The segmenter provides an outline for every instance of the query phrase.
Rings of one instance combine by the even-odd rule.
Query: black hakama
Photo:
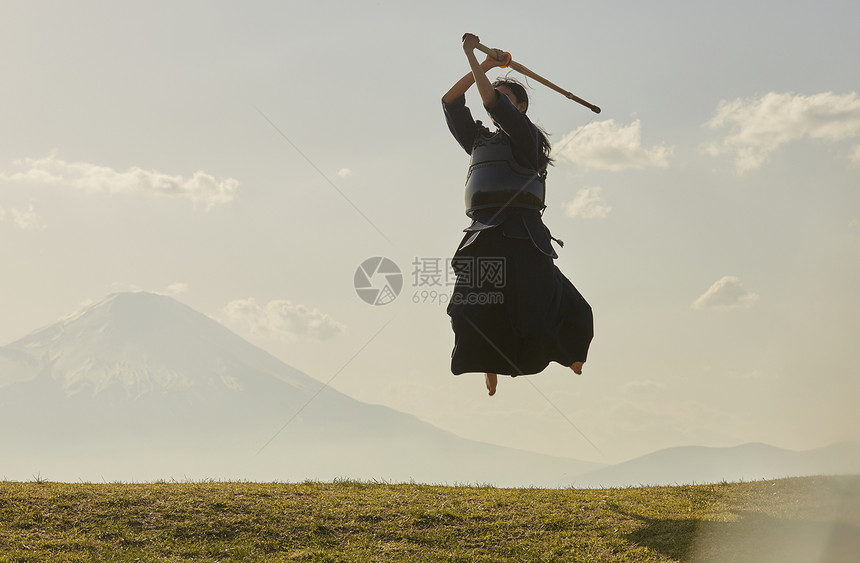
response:
[[[451,367],[452,373],[487,372],[516,376],[541,372],[553,361],[565,366],[586,361],[588,349],[593,336],[593,318],[591,308],[579,292],[554,263],[553,257],[547,254],[550,236],[536,212],[511,210],[501,225],[467,232],[452,261],[457,280],[447,311],[450,316],[455,338]]]

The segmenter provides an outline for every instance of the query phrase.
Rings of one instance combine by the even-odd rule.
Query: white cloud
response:
[[[262,306],[253,298],[230,301],[225,309],[230,321],[245,325],[252,333],[275,339],[286,339],[296,336],[302,336],[320,340],[326,340],[344,333],[346,329],[345,325],[334,320],[317,309],[311,310],[300,304],[294,304],[287,300],[273,300]]]
[[[47,227],[41,220],[35,212],[33,204],[29,202],[27,211],[21,211],[15,208],[11,208],[9,211],[13,220],[18,227],[23,230],[34,231],[43,230]]]
[[[178,295],[185,292],[188,288],[188,284],[181,282],[175,282],[168,285],[167,289],[167,293],[171,295]]]
[[[8,208],[8,214],[13,222],[19,229],[30,231],[36,231],[43,230],[47,228],[46,224],[40,219],[36,213],[32,202],[29,202],[27,210],[23,211],[16,208]],[[3,221],[7,214],[7,210],[0,207],[0,221]]]
[[[239,183],[234,178],[218,179],[200,170],[187,179],[181,176],[172,176],[156,171],[132,167],[123,173],[108,167],[82,162],[68,162],[57,159],[53,154],[44,158],[26,158],[14,162],[15,166],[22,170],[15,172],[0,172],[1,180],[66,186],[91,192],[117,193],[122,192],[145,192],[164,196],[191,200],[195,204],[203,204],[207,210],[214,205],[226,203],[232,200]]]
[[[350,169],[346,168],[342,168],[338,171],[337,175],[341,177],[344,177],[352,175],[352,171]]]
[[[797,95],[792,93],[769,93],[752,100],[737,99],[731,102],[724,100],[719,103],[714,117],[707,123],[711,128],[732,127],[732,132],[719,143],[709,145],[704,149],[709,155],[734,154],[737,172],[741,174],[760,167],[771,153],[788,143],[806,138],[832,142],[840,141],[860,136],[860,99],[855,92],[843,95],[827,92],[808,96]],[[860,146],[851,157],[856,162],[860,163]]]
[[[575,218],[579,217],[586,218],[602,219],[607,217],[612,208],[603,201],[600,196],[601,187],[589,187],[580,189],[571,201],[562,204],[563,209],[568,217]]]
[[[860,166],[860,145],[856,145],[853,149],[853,151],[849,157],[852,162],[857,165]]]
[[[702,295],[691,306],[696,309],[719,309],[750,308],[758,299],[758,295],[747,290],[743,285],[738,277],[732,276],[726,276],[716,282]]]
[[[661,145],[649,149],[642,147],[641,136],[641,121],[637,120],[626,126],[617,123],[611,118],[610,120],[591,123],[576,129],[562,138],[554,152],[556,156],[565,158],[584,168],[589,168],[616,171],[627,169],[640,169],[652,167],[666,168],[674,148]]]

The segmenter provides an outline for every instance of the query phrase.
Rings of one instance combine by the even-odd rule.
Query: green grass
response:
[[[508,489],[352,482],[285,484],[228,483],[82,484],[0,482],[0,561],[64,562],[79,561],[465,561],[619,561],[642,562],[673,561],[828,561],[856,561],[860,550],[860,477],[813,477],[733,484],[593,490]]]

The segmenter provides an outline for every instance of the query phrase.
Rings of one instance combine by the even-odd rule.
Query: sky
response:
[[[305,373],[361,401],[393,407],[469,439],[610,464],[663,448],[684,445],[729,446],[758,441],[790,449],[809,449],[860,438],[860,350],[860,96],[860,4],[846,1],[678,2],[392,2],[0,2],[0,346],[119,291],[145,290],[172,295]],[[445,267],[468,223],[462,204],[467,157],[446,129],[439,98],[468,68],[459,40],[465,31],[602,109],[599,115],[532,81],[529,116],[550,133],[556,164],[550,169],[545,223],[565,244],[556,263],[594,309],[596,335],[581,377],[556,363],[537,376],[501,379],[497,396],[489,398],[480,374],[450,375],[453,335],[444,306],[451,289]],[[387,257],[403,272],[402,290],[390,304],[369,305],[355,292],[355,271],[367,258]],[[474,88],[466,97],[475,117],[487,121]]]

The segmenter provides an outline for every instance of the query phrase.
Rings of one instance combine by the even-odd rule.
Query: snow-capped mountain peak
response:
[[[35,332],[1,349],[0,354],[10,358],[26,358],[31,368],[30,378],[48,377],[60,384],[67,394],[87,393],[96,395],[110,388],[121,387],[130,397],[177,388],[216,388],[222,390],[242,390],[249,374],[264,374],[285,380],[295,387],[305,387],[313,380],[256,348],[215,321],[168,296],[144,292],[115,293],[101,301],[55,324]]]

